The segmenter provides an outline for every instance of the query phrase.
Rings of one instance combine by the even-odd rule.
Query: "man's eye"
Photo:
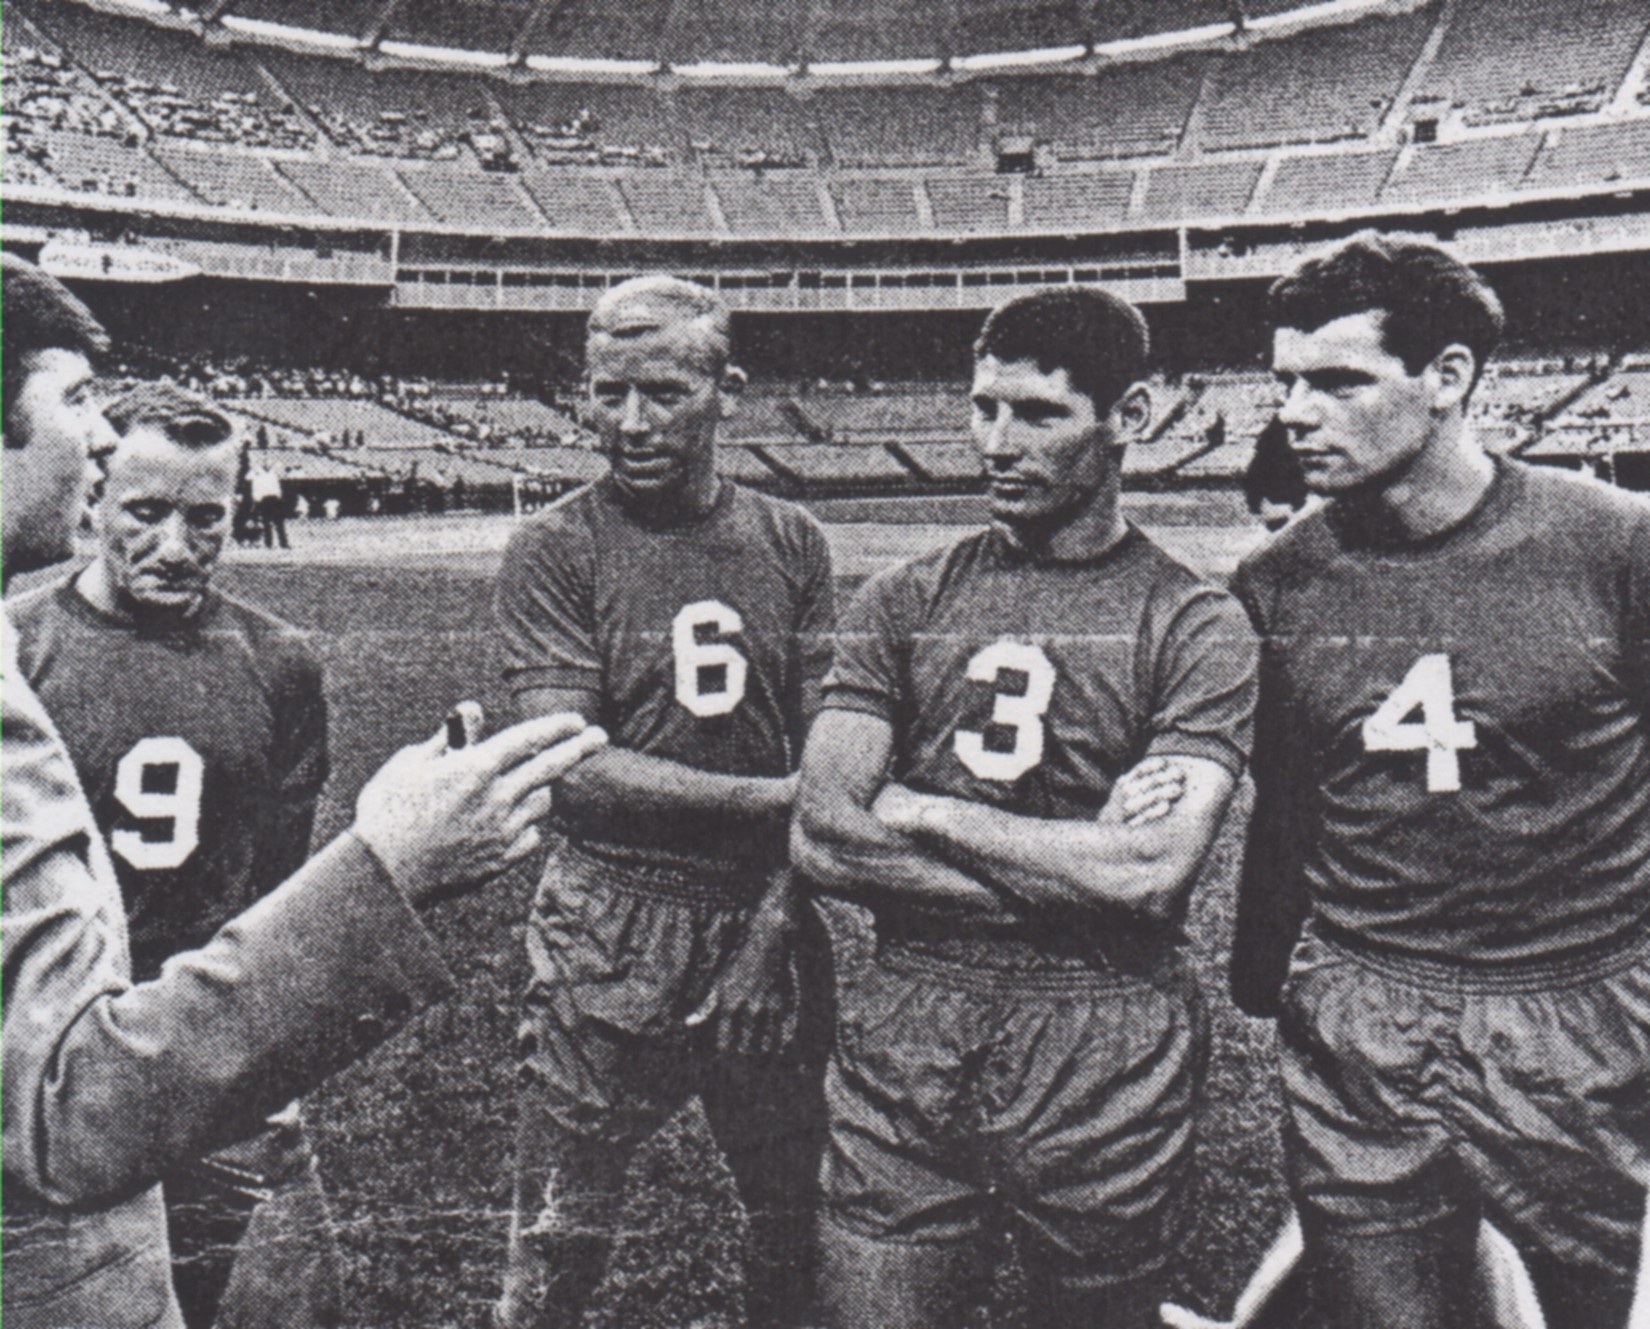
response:
[[[154,524],[164,519],[165,513],[164,507],[153,504],[141,503],[129,506],[127,512],[137,520],[146,524]]]
[[[188,521],[192,527],[202,530],[209,530],[223,521],[227,515],[225,509],[217,507],[191,509],[188,515]]]

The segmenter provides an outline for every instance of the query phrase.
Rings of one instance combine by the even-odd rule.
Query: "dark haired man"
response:
[[[1008,1215],[1023,1233],[1034,1325],[1143,1325],[1178,1226],[1204,1055],[1204,1017],[1176,953],[1187,899],[1245,762],[1254,689],[1254,639],[1236,603],[1170,559],[1120,513],[1122,453],[1151,423],[1146,324],[1132,305],[1096,289],[1046,291],[1006,303],[989,317],[975,347],[972,426],[989,482],[991,526],[870,580],[845,618],[822,712],[808,741],[792,845],[796,866],[822,893],[869,906],[873,934],[844,928],[835,953],[839,1039],[827,1080],[832,1139],[824,1173],[821,1294],[834,1329],[955,1329],[983,1289],[980,1238],[988,1221]],[[1135,817],[1165,785],[1177,798],[1166,818]]]
[[[1502,327],[1499,301],[1476,273],[1433,244],[1363,233],[1279,279],[1270,293],[1274,369],[1287,395],[1280,414],[1311,489],[1332,501],[1295,523],[1241,566],[1235,586],[1264,638],[1254,772],[1259,792],[1241,886],[1234,992],[1245,1010],[1279,1017],[1290,1178],[1318,1291],[1317,1322],[1366,1329],[1442,1329],[1470,1323],[1471,1266],[1481,1217],[1493,1220],[1522,1252],[1553,1326],[1622,1325],[1631,1302],[1650,1144],[1650,636],[1650,506],[1630,495],[1486,455],[1467,426],[1468,399]]]
[[[155,980],[132,984],[125,913],[110,856],[53,722],[19,668],[11,619],[0,614],[4,897],[0,941],[3,948],[4,1320],[8,1328],[179,1329],[182,1323],[171,1282],[160,1177],[254,1130],[268,1112],[362,1054],[448,985],[447,972],[411,909],[480,882],[535,850],[550,801],[549,784],[603,738],[569,715],[520,726],[456,753],[442,735],[397,753],[360,791],[353,827],[199,949],[174,956]],[[66,559],[84,499],[89,455],[116,442],[94,396],[92,362],[107,342],[92,314],[56,280],[9,253],[0,256],[4,397],[5,503],[0,508],[6,578]]]
[[[24,673],[56,722],[115,864],[128,920],[133,979],[152,980],[172,955],[204,945],[223,924],[289,877],[307,859],[315,808],[327,773],[326,714],[320,665],[296,629],[213,588],[211,581],[231,526],[242,453],[232,421],[209,403],[168,383],[139,385],[105,411],[120,440],[93,455],[102,474],[90,518],[98,553],[82,571],[9,604]],[[336,1254],[327,1211],[294,1103],[264,1132],[166,1178],[175,1286],[188,1326],[335,1324],[340,1312]]]
[[[609,727],[614,745],[558,790],[558,818],[568,837],[547,869],[531,919],[513,1213],[501,1318],[511,1329],[580,1323],[620,1216],[625,1167],[639,1145],[697,1093],[752,1220],[747,1307],[754,1325],[799,1324],[811,1295],[811,1231],[821,1135],[819,1040],[793,1039],[798,924],[786,862],[786,836],[802,742],[828,658],[833,598],[829,550],[820,525],[798,506],[742,489],[717,475],[716,436],[745,382],[731,358],[729,310],[712,291],[673,277],[646,276],[613,287],[590,315],[586,348],[589,412],[609,458],[610,474],[524,523],[507,548],[496,600],[505,676],[523,716],[569,709]]]

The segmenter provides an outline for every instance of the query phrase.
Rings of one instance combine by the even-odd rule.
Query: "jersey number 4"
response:
[[[699,630],[707,627],[726,637],[742,631],[742,618],[736,610],[716,600],[704,600],[685,605],[674,618],[672,630],[676,700],[691,713],[703,719],[731,713],[745,696],[748,661],[729,641],[700,641]]]
[[[128,751],[117,766],[114,796],[132,817],[146,821],[171,823],[169,833],[163,838],[148,838],[137,829],[115,829],[110,837],[113,850],[134,867],[143,871],[180,868],[198,846],[204,776],[204,760],[183,738],[167,736],[142,738]]]
[[[1445,653],[1420,656],[1402,681],[1361,726],[1366,752],[1424,752],[1426,756],[1426,781],[1428,793],[1458,792],[1461,788],[1459,751],[1478,747],[1474,722],[1456,719],[1450,656]],[[1418,708],[1420,720],[1408,719]]]
[[[988,748],[985,732],[960,730],[954,734],[954,748],[959,759],[976,778],[998,782],[1014,782],[1042,761],[1045,743],[1044,717],[1051,703],[1057,675],[1053,664],[1038,645],[1002,640],[982,649],[970,659],[965,673],[969,679],[996,686],[1003,671],[1019,672],[1026,679],[1023,691],[1014,693],[996,690],[990,724],[1013,732],[1012,746],[1002,750]]]

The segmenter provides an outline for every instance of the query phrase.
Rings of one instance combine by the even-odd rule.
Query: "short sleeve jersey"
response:
[[[888,720],[894,735],[893,777],[917,790],[980,802],[1017,814],[1045,819],[1092,819],[1103,808],[1118,777],[1151,754],[1205,757],[1239,776],[1248,755],[1255,690],[1255,638],[1235,600],[1172,559],[1134,527],[1096,559],[1080,562],[1034,561],[993,530],[968,535],[948,547],[877,575],[864,586],[843,619],[824,704]]]
[[[327,776],[327,715],[320,665],[297,628],[213,590],[188,626],[167,630],[144,627],[97,610],[75,589],[71,578],[24,597],[7,608],[18,633],[20,667],[55,721],[111,852],[129,916],[134,979],[152,979],[168,956],[203,944],[226,922],[279,883],[309,846],[278,844],[275,837],[290,834],[290,813],[311,813]]]
[[[1497,475],[1476,510],[1454,528],[1422,543],[1404,543],[1370,530],[1339,504],[1328,504],[1248,559],[1235,584],[1263,638],[1262,693],[1255,770],[1260,796],[1245,871],[1240,916],[1287,918],[1277,901],[1295,893],[1333,927],[1376,946],[1451,961],[1538,960],[1621,937],[1650,912],[1650,505],[1635,496],[1515,462],[1497,462]],[[1283,953],[1290,938],[1257,935],[1256,944]]]
[[[808,698],[817,689],[829,660],[833,605],[829,549],[821,525],[800,507],[723,482],[713,509],[702,518],[671,525],[649,525],[624,507],[605,478],[522,524],[507,547],[495,602],[503,677],[514,694],[545,687],[579,694],[586,718],[605,727],[614,745],[719,774],[780,777],[796,770],[806,729]],[[613,843],[643,855],[700,862],[740,858],[731,846],[709,849],[685,827],[681,844],[624,846],[622,826],[608,829]]]

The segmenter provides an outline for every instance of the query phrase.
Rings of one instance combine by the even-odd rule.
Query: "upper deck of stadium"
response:
[[[488,236],[700,241],[1023,238],[1452,208],[1478,201],[1614,193],[1650,185],[1650,7],[1624,0],[1340,0],[1304,7],[1291,0],[824,0],[755,6],[738,0],[334,0],[216,0],[189,10],[152,0],[90,5],[67,0],[8,0],[4,36],[5,175],[8,201],[70,200],[170,214]]]

